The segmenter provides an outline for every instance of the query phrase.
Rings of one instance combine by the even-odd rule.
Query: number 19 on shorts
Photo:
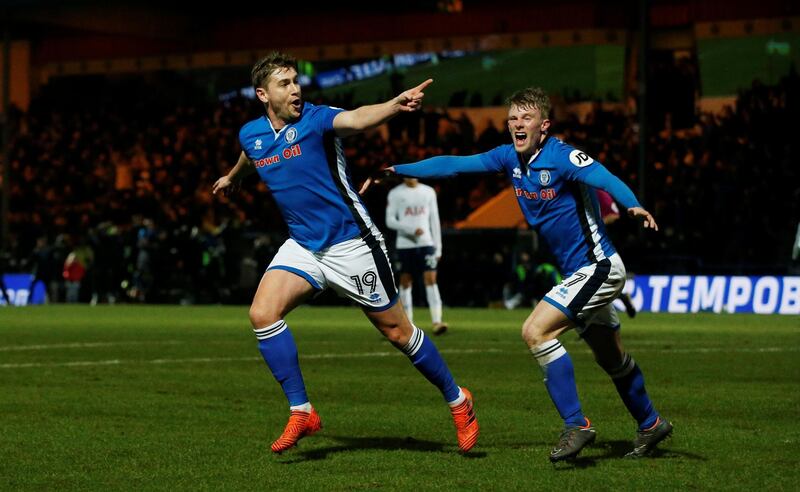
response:
[[[372,271],[366,271],[362,276],[355,275],[350,277],[353,281],[360,295],[365,295],[365,287],[369,288],[369,295],[375,292],[377,285],[377,275]]]

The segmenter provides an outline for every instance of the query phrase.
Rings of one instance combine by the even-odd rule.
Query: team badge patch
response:
[[[585,153],[577,149],[572,151],[569,155],[569,159],[572,164],[578,167],[586,167],[594,162],[592,158]]]
[[[522,175],[521,173],[521,169],[519,167],[515,167],[513,170],[513,178],[517,179],[521,179]]]
[[[256,139],[254,143],[254,150],[262,150],[262,140],[260,139]]]
[[[542,186],[547,186],[550,182],[551,180],[551,176],[548,170],[541,170],[539,174],[539,181]]]
[[[288,143],[291,143],[295,141],[297,137],[297,130],[293,127],[292,127],[287,130],[285,137],[285,141]]]

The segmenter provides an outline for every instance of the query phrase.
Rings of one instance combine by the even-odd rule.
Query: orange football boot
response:
[[[476,443],[479,433],[479,425],[474,412],[472,395],[470,391],[465,388],[461,388],[466,398],[462,403],[457,406],[450,409],[453,417],[457,432],[458,444],[461,452],[467,453]]]
[[[292,411],[288,422],[281,436],[271,444],[271,450],[276,453],[282,452],[296,445],[299,440],[304,437],[315,433],[322,428],[321,420],[316,410],[312,408],[311,412],[307,412],[296,410]]]

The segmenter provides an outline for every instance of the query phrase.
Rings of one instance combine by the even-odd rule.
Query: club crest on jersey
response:
[[[575,149],[569,155],[569,159],[572,164],[578,167],[585,167],[593,163],[593,159],[583,152],[579,150]]]
[[[260,139],[256,139],[254,143],[254,150],[262,150],[262,140]]]
[[[521,169],[519,167],[515,167],[513,170],[513,178],[517,179],[521,179],[522,175],[521,173]]]
[[[541,170],[539,174],[539,181],[542,186],[546,186],[550,183],[551,179],[551,175],[549,171],[545,170]]]
[[[290,144],[296,140],[297,136],[297,132],[296,128],[292,127],[290,127],[287,131],[285,135],[285,141]]]

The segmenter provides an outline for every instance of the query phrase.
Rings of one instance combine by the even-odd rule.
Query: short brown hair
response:
[[[515,105],[525,109],[535,108],[539,110],[543,119],[548,119],[550,114],[551,106],[549,95],[540,87],[529,87],[518,91],[511,95],[506,101],[507,105]]]
[[[293,68],[297,71],[297,60],[290,55],[275,51],[255,63],[251,71],[251,80],[254,88],[264,87],[266,84],[270,75],[276,70]]]

